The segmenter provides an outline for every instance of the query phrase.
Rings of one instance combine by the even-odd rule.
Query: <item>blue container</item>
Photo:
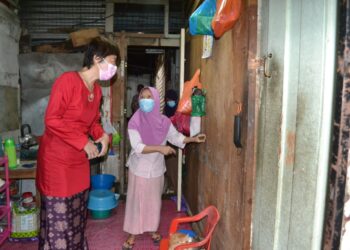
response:
[[[107,190],[111,189],[113,185],[115,180],[115,176],[108,174],[102,174],[98,175],[95,175],[91,176],[91,181],[92,189],[107,189]]]
[[[92,190],[89,194],[88,209],[101,211],[102,210],[109,210],[115,208],[118,204],[119,195],[112,192],[108,190],[102,189],[95,189],[97,190]]]
[[[88,209],[91,210],[91,214],[93,219],[103,219],[108,218],[111,214],[111,210],[117,206],[118,205],[119,195],[112,192],[108,190],[102,189],[98,189],[91,191],[89,194]]]
[[[194,231],[185,229],[181,229],[176,232],[178,232],[183,234],[187,234],[188,236],[192,238],[196,238],[197,236],[197,235]]]

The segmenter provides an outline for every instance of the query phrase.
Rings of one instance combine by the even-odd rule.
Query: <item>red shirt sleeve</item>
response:
[[[50,96],[50,98],[46,112],[45,119],[46,130],[47,129],[52,133],[60,138],[65,142],[78,150],[82,150],[88,141],[88,137],[82,132],[78,130],[71,127],[69,123],[66,122],[62,119],[65,112],[72,97],[73,93],[73,86],[70,81],[69,76],[63,73],[56,81],[53,86]]]

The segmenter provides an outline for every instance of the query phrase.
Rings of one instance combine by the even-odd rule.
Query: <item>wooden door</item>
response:
[[[336,2],[332,1],[270,0],[259,5],[258,11],[260,18],[258,29],[258,55],[261,59],[258,95],[260,105],[258,111],[258,141],[256,171],[256,182],[253,221],[253,249],[320,249],[323,227],[324,210],[330,139],[331,111],[333,98],[335,43]]]
[[[254,62],[256,55],[256,1],[244,1],[242,14],[239,20],[232,29],[224,34],[221,38],[214,41],[212,56],[207,59],[201,59],[202,53],[203,37],[199,36],[189,37],[189,41],[186,45],[186,62],[188,67],[186,80],[191,78],[197,69],[201,70],[200,80],[207,92],[207,99],[206,116],[202,118],[202,130],[207,136],[207,142],[201,145],[189,145],[186,149],[185,183],[184,188],[186,198],[193,213],[199,212],[208,205],[213,205],[218,208],[221,218],[215,230],[211,249],[249,249],[250,245],[253,178],[255,143],[254,139],[255,115],[255,103],[256,99],[255,90],[256,84]],[[242,129],[241,138],[242,148],[238,148],[234,142],[234,122],[235,116],[240,116]],[[243,112],[238,112],[241,105]]]

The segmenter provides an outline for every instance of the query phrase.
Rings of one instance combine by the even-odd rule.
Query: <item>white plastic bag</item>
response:
[[[191,137],[199,134],[201,130],[201,117],[191,117],[190,124],[190,135]]]

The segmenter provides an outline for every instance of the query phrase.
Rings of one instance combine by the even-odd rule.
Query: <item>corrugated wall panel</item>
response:
[[[19,13],[22,27],[28,30],[34,43],[39,43],[48,40],[60,40],[68,38],[68,33],[79,29],[95,27],[105,29],[106,0],[86,0],[74,1],[64,0],[60,1],[50,0],[20,0],[19,3],[20,8]],[[124,4],[115,4],[114,25],[114,31],[121,31],[163,34],[164,30],[164,6],[160,5]],[[179,33],[181,27],[187,26],[187,18],[185,18],[184,4],[184,0],[169,0],[169,33]]]
[[[50,34],[54,33],[64,34],[57,40],[61,40],[68,36],[69,32],[83,28],[97,27],[104,29],[105,25],[105,9],[106,7],[105,0],[96,0],[72,1],[66,0],[56,1],[48,0],[44,1],[40,0],[21,0],[19,14],[22,27],[26,28],[35,43],[36,38],[40,37],[39,41],[45,37],[48,39],[53,38]]]
[[[164,29],[164,5],[152,5],[130,4],[122,4],[115,4],[114,29],[116,31],[138,32],[149,33],[163,33]],[[182,27],[186,27],[188,22],[185,16],[184,5],[184,0],[169,0],[169,33],[174,34],[179,34]]]

